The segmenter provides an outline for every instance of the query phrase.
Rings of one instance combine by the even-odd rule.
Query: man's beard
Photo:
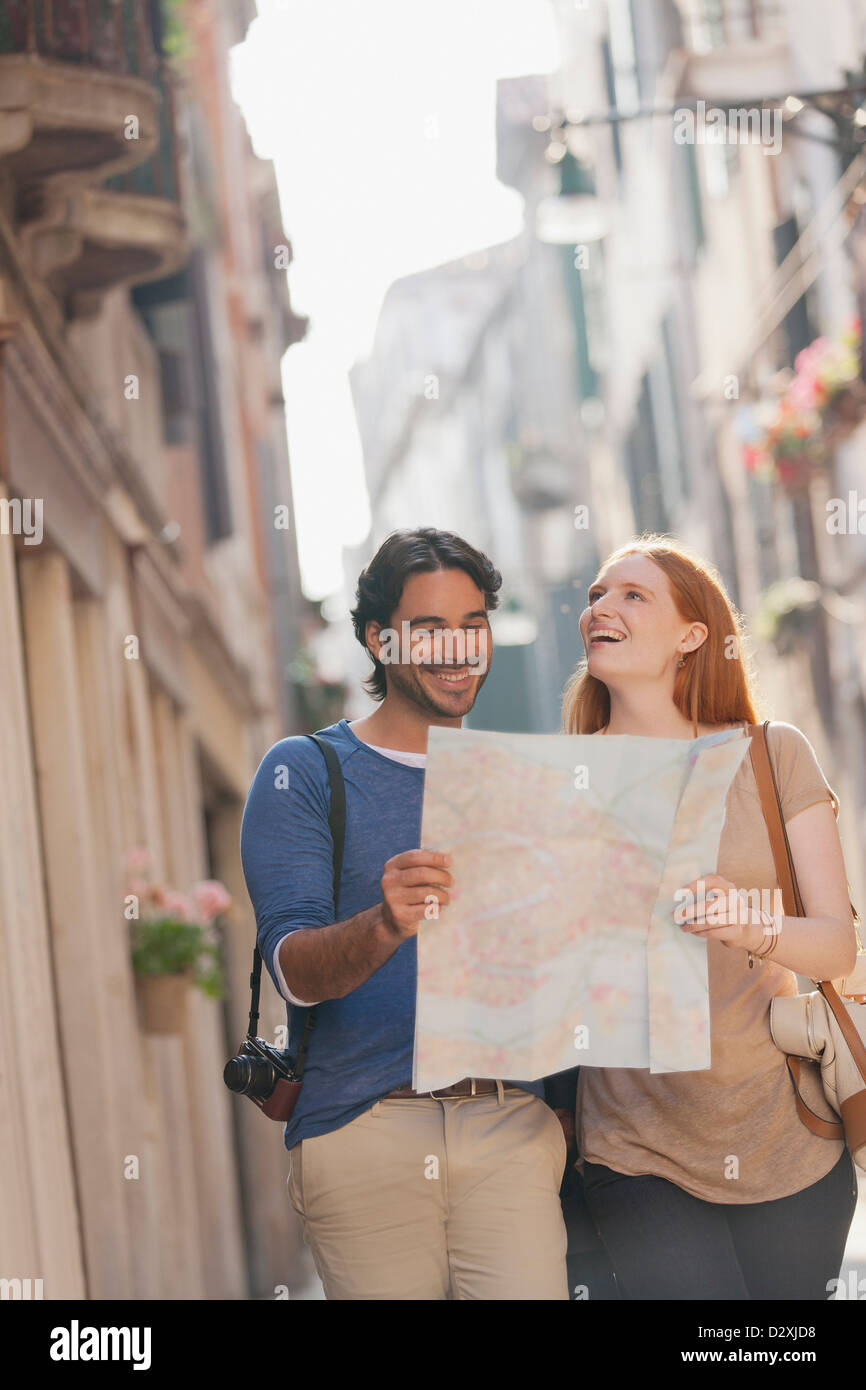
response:
[[[461,718],[472,709],[482,686],[489,673],[491,663],[488,662],[487,667],[477,680],[467,691],[459,693],[467,703],[461,705],[455,698],[450,700],[444,694],[440,703],[427,688],[418,674],[418,668],[413,665],[407,669],[395,663],[391,664],[387,669],[387,687],[399,690],[402,696],[421,709],[427,714],[432,714],[442,717]]]

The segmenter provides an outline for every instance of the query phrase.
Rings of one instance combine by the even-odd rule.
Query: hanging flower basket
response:
[[[150,858],[146,850],[135,850],[127,857],[128,889],[125,901],[130,930],[130,942],[140,1020],[144,1032],[159,1034],[183,1032],[190,986],[197,986],[212,999],[224,997],[224,982],[219,941],[214,932],[214,920],[231,906],[231,898],[222,884],[212,879],[195,884],[188,896],[150,881]]]
[[[142,1029],[147,1035],[175,1035],[183,1032],[186,1021],[188,996],[192,981],[192,972],[188,970],[178,974],[136,975],[136,993],[139,1017]]]
[[[745,467],[755,475],[776,478],[790,494],[806,490],[814,474],[825,466],[831,450],[851,434],[866,417],[866,385],[860,375],[860,320],[855,319],[838,342],[819,337],[796,356],[794,372],[780,373],[776,380],[776,395],[741,413],[740,425]]]
[[[858,427],[866,417],[866,383],[859,377],[847,386],[842,388],[831,401],[824,413],[824,422],[825,444],[833,447],[848,438]]]

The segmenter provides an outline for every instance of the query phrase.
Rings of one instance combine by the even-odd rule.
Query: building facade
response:
[[[237,852],[243,803],[260,756],[298,719],[290,667],[302,618],[279,359],[306,326],[291,310],[284,272],[291,250],[282,228],[272,167],[255,157],[228,85],[228,55],[256,13],[246,0],[57,5],[9,0],[0,22],[0,684],[4,805],[0,821],[0,1005],[6,1061],[0,1082],[0,1246],[4,1279],[41,1278],[45,1298],[174,1299],[272,1297],[298,1279],[299,1238],[286,1197],[282,1133],[224,1087],[221,1070],[245,1033],[254,924]],[[222,879],[234,901],[220,928],[229,995],[222,1003],[190,988],[186,1022],[175,1035],[144,1031],[130,955],[125,861],[137,846],[149,850],[157,878],[182,891],[199,879]],[[266,987],[260,1031],[273,1038],[285,1011]]]
[[[844,805],[841,828],[855,901],[866,893],[861,851],[866,818],[862,779],[851,773],[866,761],[866,674],[864,565],[866,528],[833,533],[827,504],[863,489],[866,428],[855,421],[818,444],[814,466],[797,478],[748,468],[748,444],[762,408],[773,402],[802,350],[819,337],[839,342],[857,314],[863,283],[852,233],[866,190],[858,108],[866,119],[866,23],[860,6],[842,2],[822,14],[794,3],[722,0],[609,0],[606,6],[577,7],[555,0],[563,65],[550,82],[551,132],[591,171],[605,232],[588,250],[594,276],[582,271],[583,304],[599,299],[594,321],[605,361],[589,450],[600,552],[645,529],[677,534],[715,562],[748,624],[765,716],[789,720],[805,730]],[[710,111],[721,112],[716,135],[708,133]]]
[[[747,622],[765,716],[789,720],[805,730],[843,803],[842,833],[855,901],[866,899],[862,855],[866,797],[858,772],[866,760],[866,498],[863,493],[865,428],[857,416],[822,444],[816,465],[796,485],[746,464],[753,421],[815,338],[840,339],[866,298],[862,130],[866,119],[866,21],[857,3],[834,5],[826,15],[787,0],[609,0],[601,6],[553,0],[562,62],[554,74],[499,83],[499,176],[526,198],[525,233],[513,243],[396,283],[385,300],[373,356],[355,369],[354,384],[374,519],[367,554],[392,525],[453,524],[499,557],[520,609],[532,614],[537,635],[523,650],[534,697],[525,697],[510,666],[502,701],[481,702],[496,690],[497,662],[475,712],[483,726],[555,728],[562,682],[582,654],[576,624],[593,566],[634,535],[653,530],[679,536],[714,562]],[[863,499],[864,523],[836,533],[827,525],[831,502]],[[696,124],[711,106],[723,109],[731,135],[720,142]]]

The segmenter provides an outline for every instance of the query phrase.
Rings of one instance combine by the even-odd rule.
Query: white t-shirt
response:
[[[279,952],[283,941],[292,933],[287,933],[278,943],[274,951],[273,960],[274,971],[282,993],[289,1003],[303,1007],[310,1007],[322,1001],[303,1001],[294,996],[289,989],[282,972],[279,961]],[[423,768],[426,764],[426,754],[400,750],[387,749],[380,746],[366,745],[384,756],[396,761],[410,766]]]

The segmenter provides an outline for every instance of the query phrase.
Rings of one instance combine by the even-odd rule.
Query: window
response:
[[[199,467],[208,543],[212,543],[231,534],[232,526],[219,390],[219,369],[215,354],[209,307],[207,274],[204,253],[198,248],[193,251],[190,262],[195,350],[192,364],[197,380]]]
[[[633,19],[630,0],[608,0],[608,35],[602,41],[602,59],[609,107],[625,115],[640,108],[641,95],[635,43]],[[621,130],[619,122],[613,121],[610,126],[614,160],[618,174],[622,175],[623,167]]]
[[[706,53],[725,44],[725,30],[722,0],[688,0],[688,10],[687,29],[689,45],[693,52]],[[747,0],[741,0],[743,10],[747,9]]]
[[[676,363],[671,315],[669,313],[662,325],[662,349],[649,372],[648,377],[660,483],[665,512],[670,516],[676,516],[680,503],[690,495],[690,483],[685,464]]]
[[[786,364],[792,367],[797,354],[817,336],[811,323],[805,294],[802,294],[787,313],[782,323],[786,352]],[[773,230],[773,238],[777,265],[781,265],[794,247],[800,237],[800,231],[797,218],[792,215]]]
[[[705,231],[702,209],[700,184],[695,147],[691,144],[675,145],[673,164],[673,206],[676,214],[683,208],[684,215],[675,215],[675,224],[681,227],[681,238],[682,256],[686,266],[693,267],[705,240]]]
[[[602,58],[607,92],[608,104],[612,110],[616,110],[616,94],[613,67],[610,44],[605,38],[602,42]],[[621,177],[623,171],[622,148],[619,123],[613,120],[610,125],[613,156],[617,174]]]
[[[587,287],[584,277],[588,272],[577,267],[575,247],[563,246],[559,248],[563,259],[563,269],[574,331],[574,341],[578,375],[578,393],[581,400],[596,396],[598,392],[596,369],[597,354],[590,335],[590,316],[588,312]],[[595,268],[591,273],[589,293],[594,315],[598,318],[601,270],[601,247],[593,243],[588,249],[590,265],[595,261]]]
[[[625,113],[638,109],[640,105],[640,88],[636,56],[633,20],[630,0],[608,0],[609,30],[609,46],[615,103],[618,110]]]
[[[730,191],[733,174],[738,166],[738,146],[733,143],[723,145],[707,144],[703,146],[705,186],[708,198],[719,200],[726,198]]]
[[[654,417],[648,375],[644,374],[635,419],[625,444],[627,473],[636,525],[638,530],[668,531],[670,524],[663,493],[659,464]]]

